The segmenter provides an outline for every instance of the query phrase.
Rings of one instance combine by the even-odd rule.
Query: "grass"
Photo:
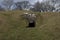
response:
[[[27,21],[20,16],[22,14],[27,11],[10,11],[8,12],[0,12],[0,40],[60,40],[60,13],[55,12],[57,13],[50,12],[44,13],[36,12],[32,12],[35,13],[39,16],[37,18],[36,27],[34,28],[26,28],[27,24],[28,25]]]

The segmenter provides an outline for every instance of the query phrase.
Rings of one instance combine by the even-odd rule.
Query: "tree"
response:
[[[10,10],[11,7],[14,2],[12,1],[14,0],[3,0],[2,4],[5,8],[5,10]]]
[[[60,0],[46,0],[45,3],[47,2],[47,5],[49,3],[51,5],[57,8],[56,6],[60,6],[56,4],[60,4]]]
[[[21,2],[16,2],[18,3],[15,3],[16,8],[14,9],[18,10],[22,10]]]
[[[35,2],[34,8],[31,8],[32,11],[36,11],[43,12],[41,11],[45,12],[52,11],[55,9],[54,6],[51,5],[47,2],[39,3],[38,1],[36,4]]]
[[[4,7],[3,9],[1,5],[0,6],[0,11],[4,11]]]
[[[49,11],[53,12],[51,11],[55,10],[55,7],[51,5],[48,3],[44,3],[42,4],[41,2],[43,10],[48,12]]]
[[[22,4],[22,8],[25,9],[29,8],[30,4],[29,1],[22,1],[21,4]]]
[[[34,7],[30,9],[33,11],[40,11],[41,13],[41,6],[39,2],[37,2],[32,6]]]
[[[23,1],[15,3],[16,7],[16,9],[22,10],[27,9],[28,9],[30,5],[29,1]]]

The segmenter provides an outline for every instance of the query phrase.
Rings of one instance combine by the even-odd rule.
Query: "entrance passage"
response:
[[[28,26],[29,27],[35,27],[35,22],[31,22],[33,23],[29,23]]]

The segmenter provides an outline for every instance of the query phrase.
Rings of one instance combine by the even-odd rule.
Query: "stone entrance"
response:
[[[36,24],[34,20],[33,22],[28,24],[28,27],[35,27]]]

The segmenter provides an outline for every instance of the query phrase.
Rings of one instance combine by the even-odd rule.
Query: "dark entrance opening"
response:
[[[35,21],[33,21],[33,22],[28,24],[28,27],[35,27]]]

